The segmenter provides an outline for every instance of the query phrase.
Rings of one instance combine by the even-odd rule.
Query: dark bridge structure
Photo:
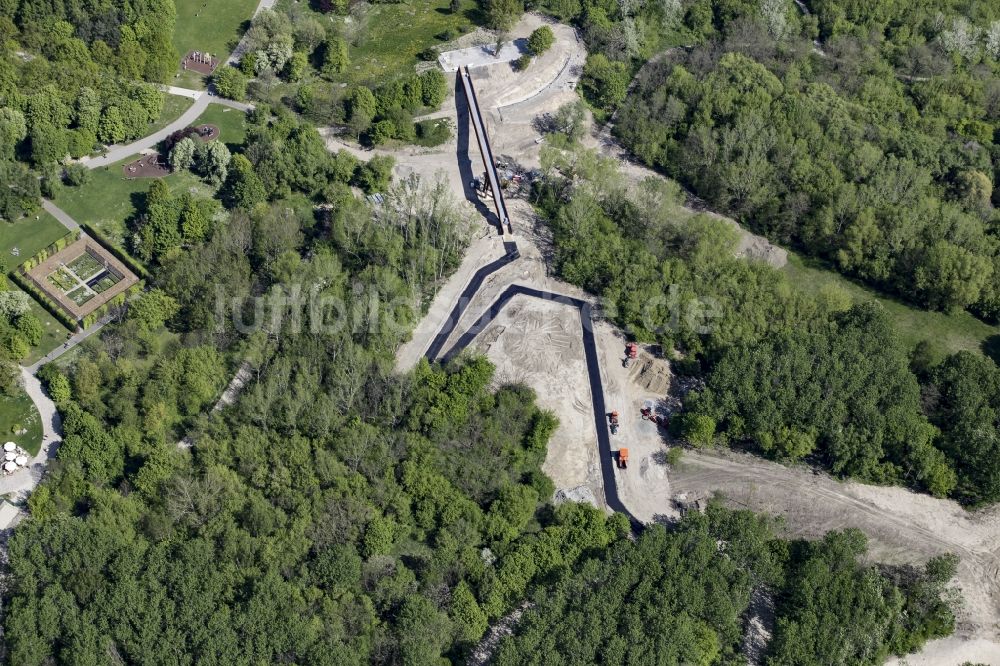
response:
[[[468,104],[474,130],[482,157],[499,222],[500,234],[513,233],[513,229],[503,196],[496,168],[496,163],[485,127],[468,66],[459,70],[459,75]]]
[[[513,297],[522,296],[557,302],[578,310],[581,322],[581,335],[593,405],[593,417],[597,435],[605,502],[612,511],[624,514],[630,521],[633,531],[640,532],[644,526],[624,505],[618,493],[615,475],[615,454],[611,446],[607,408],[601,379],[592,308],[589,302],[557,293],[515,284],[508,286],[471,327],[464,331],[447,351],[443,349],[457,327],[468,306],[489,276],[521,258],[516,241],[504,239],[505,255],[479,268],[465,288],[424,355],[430,361],[448,361],[468,347],[495,319]],[[512,234],[513,230],[500,187],[493,156],[468,68],[463,66],[458,72],[490,184],[502,234]]]

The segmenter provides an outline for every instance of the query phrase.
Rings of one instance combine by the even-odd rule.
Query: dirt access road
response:
[[[602,385],[608,407],[622,412],[622,427],[611,446],[629,446],[632,463],[627,471],[616,471],[613,479],[622,502],[641,520],[652,521],[675,515],[671,498],[677,493],[706,496],[720,491],[731,505],[783,516],[788,534],[814,538],[829,530],[855,526],[869,535],[872,560],[893,563],[921,563],[934,554],[955,551],[962,559],[955,585],[964,599],[956,636],[929,644],[922,654],[908,657],[905,663],[950,666],[967,660],[1000,665],[998,634],[1000,587],[1000,511],[970,514],[953,502],[939,500],[900,489],[842,483],[804,468],[790,468],[740,454],[688,452],[680,464],[670,469],[663,462],[667,443],[657,427],[639,416],[640,407],[659,404],[672,380],[666,364],[644,354],[639,363],[628,369],[621,366],[625,338],[609,324],[599,323],[595,328]],[[588,385],[579,314],[559,303],[516,296],[474,339],[470,347],[487,355],[498,367],[498,381],[522,381],[536,390],[540,405],[557,413],[561,424],[550,443],[544,469],[555,481],[559,496],[605,504],[591,392]],[[398,351],[397,368],[407,370],[425,353],[460,299],[467,298],[462,316],[442,347],[448,350],[510,284],[517,284],[585,299],[592,297],[550,276],[546,228],[533,223],[534,214],[524,202],[509,201],[520,257],[491,273],[470,296],[467,287],[478,269],[504,256],[503,241],[481,226],[462,266],[441,289],[411,340]],[[538,139],[507,137],[510,121],[500,121],[495,106],[488,126],[496,153],[510,154],[527,165],[537,155]],[[515,90],[507,70],[489,75],[475,71],[475,82],[482,105],[496,104],[496,99],[529,93]],[[555,108],[565,100],[564,90],[550,85],[532,98],[532,109]],[[421,156],[426,177],[442,169],[462,177],[446,157],[463,152],[456,146],[442,152],[438,161]],[[475,164],[479,157],[473,142],[457,160]],[[518,131],[528,132],[530,118],[523,118]],[[749,258],[769,260],[767,253],[748,253]]]

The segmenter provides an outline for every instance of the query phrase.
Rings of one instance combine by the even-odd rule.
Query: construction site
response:
[[[531,120],[576,99],[575,89],[587,53],[570,27],[552,24],[557,43],[525,72],[516,72],[504,61],[471,67],[448,55],[456,70],[455,95],[437,115],[454,114],[458,131],[450,143],[435,149],[395,151],[397,176],[445,177],[478,211],[475,236],[457,272],[442,286],[410,340],[397,354],[397,369],[407,371],[422,357],[442,361],[465,351],[484,354],[497,367],[497,382],[520,382],[534,389],[540,406],[557,414],[561,424],[550,441],[544,470],[557,486],[555,501],[583,501],[626,514],[635,525],[676,520],[683,512],[702,509],[709,498],[718,495],[729,505],[782,517],[789,536],[818,537],[830,530],[856,526],[869,536],[871,559],[889,563],[921,563],[933,555],[952,551],[962,558],[954,585],[964,599],[954,637],[929,643],[922,653],[908,657],[907,664],[999,663],[1000,647],[1000,511],[968,512],[956,503],[897,488],[842,482],[804,466],[785,466],[736,452],[685,450],[678,463],[667,464],[672,443],[665,429],[686,388],[672,373],[660,350],[634,344],[604,319],[593,296],[552,276],[549,232],[526,200],[505,197],[503,159],[510,159],[527,171],[538,167],[541,136]],[[743,230],[738,256],[781,266],[785,251]],[[589,144],[624,160],[606,132],[589,136]],[[623,171],[633,184],[654,173],[623,161]],[[526,35],[543,20],[529,14],[513,32]],[[358,151],[328,134],[328,148]],[[766,643],[767,621],[758,623]]]

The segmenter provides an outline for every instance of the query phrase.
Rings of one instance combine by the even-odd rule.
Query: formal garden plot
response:
[[[85,236],[79,240],[48,257],[28,270],[26,275],[34,285],[76,319],[81,320],[138,282],[138,277],[119,260],[90,238]]]
[[[103,274],[96,276],[88,282],[88,285],[92,291],[98,294],[102,293],[109,289],[119,282],[121,278],[106,270]]]
[[[105,271],[104,266],[92,255],[88,252],[85,252],[77,258],[68,263],[67,268],[75,274],[80,280],[85,282]]]
[[[76,305],[81,306],[91,300],[96,294],[85,286],[82,286],[67,293],[67,297],[75,303]]]
[[[48,282],[63,292],[68,292],[80,286],[74,275],[67,267],[60,266],[57,270],[47,276]]]

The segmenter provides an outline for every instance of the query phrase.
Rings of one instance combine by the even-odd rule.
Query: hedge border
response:
[[[87,329],[107,314],[113,308],[121,307],[129,297],[141,291],[144,287],[144,282],[140,281],[133,285],[123,292],[117,295],[97,309],[87,315],[81,320],[83,329]]]
[[[30,280],[25,275],[20,268],[10,274],[14,282],[24,291],[28,294],[55,318],[59,322],[72,332],[78,330],[80,325],[78,321],[71,316],[60,306],[51,299],[43,292]]]
[[[22,262],[15,271],[19,270],[25,273],[29,270],[57,252],[61,250],[80,239],[81,235],[81,231],[77,229],[67,233]]]
[[[110,240],[99,231],[89,224],[81,224],[81,228],[92,238],[107,251],[121,261],[138,276],[143,279],[148,279],[150,275],[149,270],[137,260]]]

